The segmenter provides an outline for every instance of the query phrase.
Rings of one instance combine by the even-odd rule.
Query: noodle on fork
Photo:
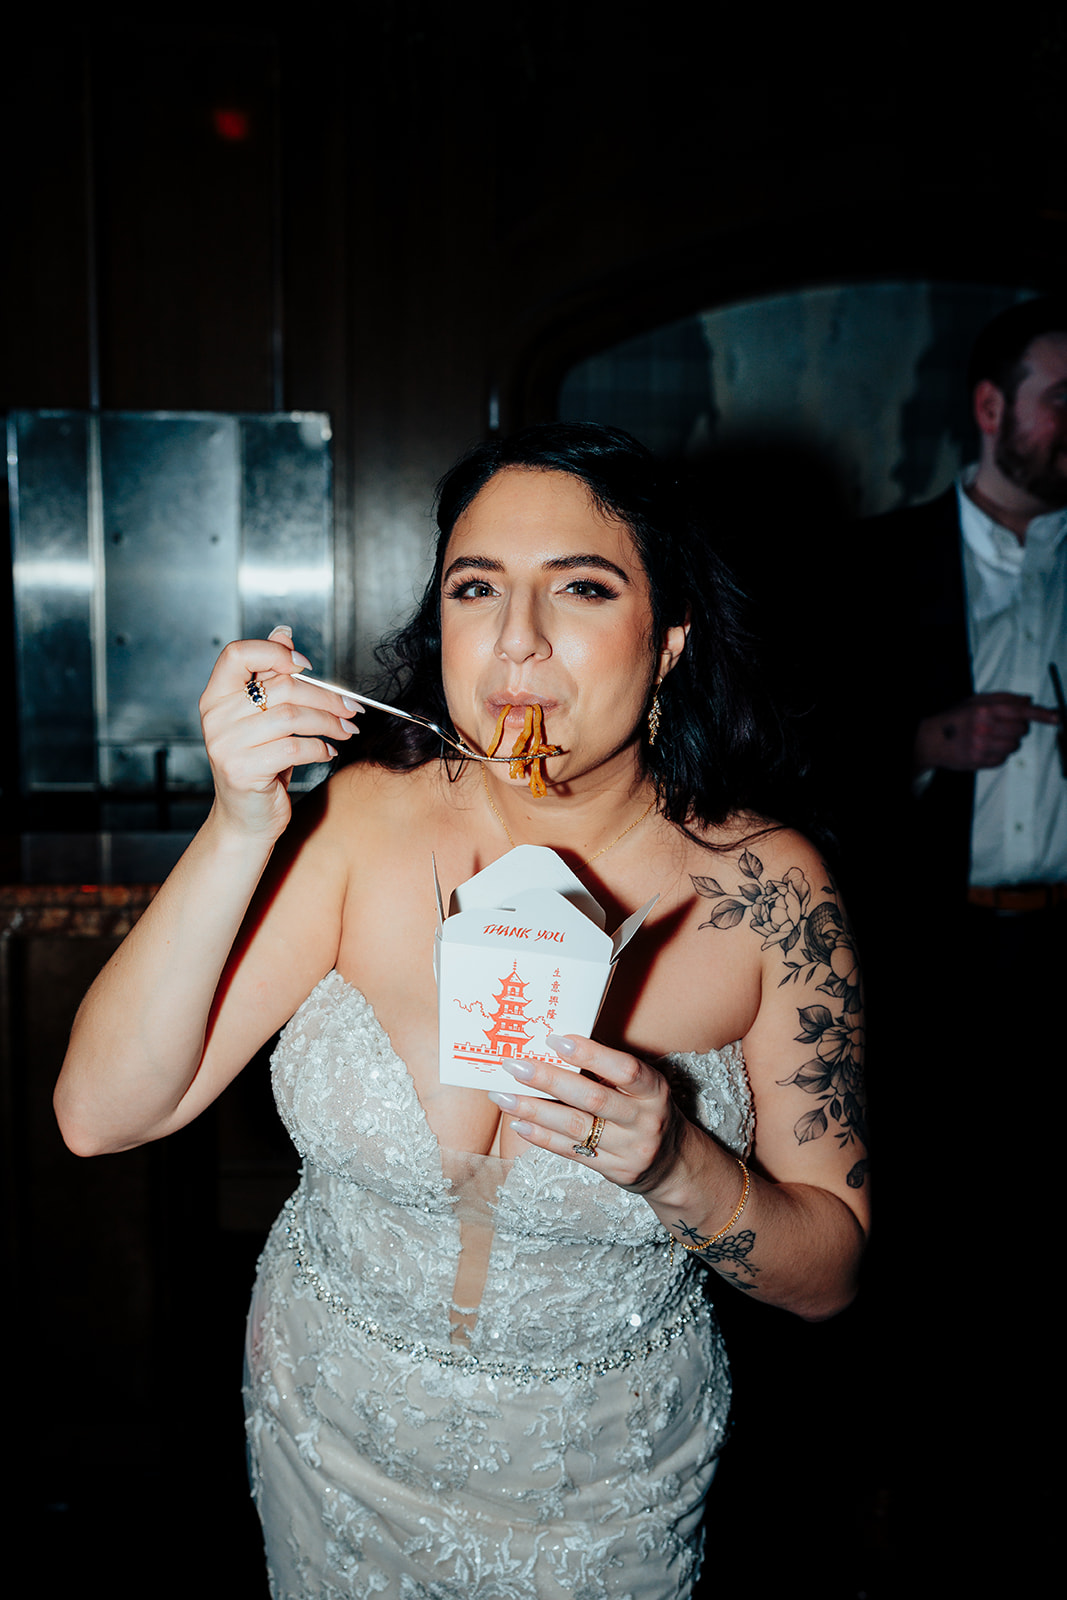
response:
[[[561,753],[561,747],[549,744],[545,741],[543,708],[537,703],[524,707],[523,728],[512,748],[509,775],[514,780],[526,775],[533,798],[542,798],[547,792],[543,768],[543,758]],[[490,757],[495,754],[502,740],[506,719],[512,709],[512,705],[506,705],[501,709],[487,753]]]

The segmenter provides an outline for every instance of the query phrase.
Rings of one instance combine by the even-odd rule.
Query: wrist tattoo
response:
[[[735,1234],[724,1237],[702,1250],[689,1252],[714,1268],[724,1277],[744,1291],[754,1289],[754,1283],[745,1280],[754,1278],[760,1269],[748,1259],[755,1245],[756,1235],[754,1230],[746,1229]],[[679,1218],[673,1226],[681,1236],[692,1243],[699,1243],[701,1234]]]

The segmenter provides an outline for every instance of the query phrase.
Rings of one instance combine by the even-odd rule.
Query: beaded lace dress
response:
[[[379,1595],[392,1600],[660,1600],[688,1595],[696,1575],[702,1504],[724,1434],[730,1377],[707,1291],[710,1274],[677,1251],[672,1266],[664,1229],[646,1202],[601,1178],[594,1169],[532,1147],[513,1160],[442,1150],[427,1123],[410,1076],[364,997],[333,972],[319,984],[283,1032],[271,1069],[280,1112],[304,1162],[300,1186],[277,1220],[262,1254],[249,1320],[246,1360],[246,1410],[253,1492],[263,1521],[273,1600],[324,1600]],[[739,1044],[706,1055],[676,1054],[657,1064],[671,1075],[687,1110],[738,1154],[751,1144],[754,1113]]]

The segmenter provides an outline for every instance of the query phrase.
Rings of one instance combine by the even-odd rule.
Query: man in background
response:
[[[911,755],[921,828],[933,830],[928,840],[955,860],[967,859],[971,905],[1018,914],[1054,908],[1067,886],[1067,812],[1050,666],[1067,673],[1067,309],[1050,298],[1021,303],[996,319],[977,340],[968,380],[980,439],[980,456],[946,495],[928,505],[881,520],[899,552],[913,567],[918,590],[911,678],[916,716]]]
[[[1060,1329],[1048,1288],[1059,1279],[1057,1108],[1067,1029],[1067,785],[1064,734],[1050,666],[1067,679],[1067,303],[1047,297],[1018,304],[994,320],[976,341],[968,375],[980,455],[945,494],[925,505],[873,519],[860,529],[864,623],[875,624],[860,643],[870,690],[855,741],[868,801],[851,823],[862,858],[872,997],[872,1122],[876,1171],[885,1177],[876,1294],[886,1311],[881,1361],[889,1378],[884,1419],[909,1515],[930,1528],[950,1570],[978,1535],[974,1520],[996,1505],[982,1549],[1009,1536],[1032,1551],[1054,1522],[1043,1437]]]

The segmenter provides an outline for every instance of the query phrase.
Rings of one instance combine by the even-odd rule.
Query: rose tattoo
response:
[[[744,850],[737,864],[745,880],[731,896],[713,877],[690,876],[698,895],[718,903],[700,928],[733,929],[748,916],[750,928],[762,939],[762,950],[780,947],[785,973],[779,984],[822,978],[815,988],[835,1001],[834,1009],[820,1004],[798,1008],[799,1042],[815,1045],[815,1055],[779,1084],[795,1086],[816,1099],[818,1103],[797,1120],[794,1129],[798,1142],[806,1143],[824,1136],[833,1121],[839,1144],[867,1146],[861,1067],[864,1041],[860,977],[852,935],[834,897],[812,903],[812,889],[803,871],[793,866],[779,879],[764,879],[762,862],[751,850]],[[850,1187],[861,1188],[869,1163],[865,1155],[852,1166],[847,1179]],[[831,897],[836,893],[829,883],[820,892]]]

